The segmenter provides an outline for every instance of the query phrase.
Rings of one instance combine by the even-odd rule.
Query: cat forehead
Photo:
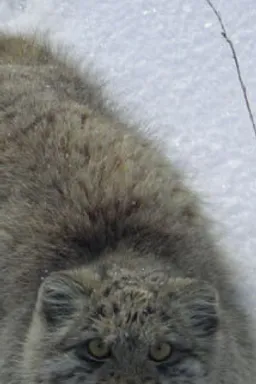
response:
[[[100,283],[91,293],[91,303],[90,303],[92,311],[98,318],[109,317],[117,317],[121,316],[130,318],[130,316],[137,317],[136,312],[141,317],[156,312],[156,294],[145,281],[134,274],[122,270],[118,273],[110,271],[102,277],[100,279]]]
[[[163,334],[165,331],[159,328],[166,328],[168,312],[155,300],[153,293],[136,287],[127,287],[110,292],[107,297],[100,296],[96,295],[95,299],[91,308],[91,313],[89,317],[91,329],[104,336],[109,342],[113,337],[113,341],[120,336],[123,341],[126,334],[129,338],[134,336],[144,340],[145,334],[147,339],[153,339],[157,332]]]
[[[168,323],[170,326],[170,320],[171,312],[169,311],[169,307],[164,300],[159,299],[157,295],[149,289],[145,288],[137,283],[133,284],[130,281],[130,284],[116,287],[114,283],[104,288],[104,294],[101,292],[95,292],[92,296],[91,316],[90,317],[99,327],[103,326],[106,330],[110,328],[113,330],[116,326],[119,330],[136,331],[142,331],[142,327],[144,329],[151,330],[153,336],[158,331],[160,326],[165,327]]]
[[[70,272],[71,278],[83,286],[85,290],[85,294],[88,300],[88,292],[91,299],[90,302],[94,310],[99,307],[106,307],[109,314],[115,307],[115,312],[119,312],[129,310],[143,310],[152,314],[160,311],[167,316],[172,306],[171,302],[176,302],[178,297],[183,296],[183,290],[191,284],[191,279],[177,278],[170,278],[162,270],[158,271],[147,272],[140,274],[136,271],[127,270],[122,268],[115,268],[111,266],[111,268],[103,268],[91,270],[84,268]]]
[[[167,312],[169,304],[165,305],[166,301],[170,304],[170,295],[174,297],[177,292],[181,292],[184,287],[192,282],[190,279],[179,279],[181,278],[170,279],[162,270],[158,271],[147,272],[140,274],[136,271],[127,270],[122,268],[112,268],[100,268],[100,270],[93,271],[86,269],[81,269],[75,272],[72,277],[82,285],[90,289],[91,293],[91,297],[97,304],[103,302],[115,305],[121,307],[127,306],[134,309],[137,305],[143,308],[149,306],[154,307],[161,306],[162,310],[166,307]]]
[[[92,294],[92,298],[96,299],[96,303],[100,304],[102,306],[107,307],[111,307],[115,308],[115,312],[117,312],[117,308],[121,310],[126,308],[135,310],[136,309],[142,309],[150,305],[152,306],[155,301],[155,294],[147,287],[141,284],[137,281],[132,279],[126,280],[118,279],[120,280],[111,281],[107,282],[101,286],[99,290],[94,291]]]

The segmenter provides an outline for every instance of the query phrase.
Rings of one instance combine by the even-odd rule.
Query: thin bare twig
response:
[[[255,137],[256,135],[256,127],[253,114],[251,109],[250,104],[248,97],[247,92],[242,76],[239,63],[234,46],[231,40],[227,34],[227,32],[221,16],[211,1],[212,0],[206,0],[206,1],[213,11],[217,18],[221,27],[221,33],[224,38],[228,44],[231,50],[232,54],[235,64],[237,72],[238,77],[243,94],[246,105],[251,123],[254,131]]]

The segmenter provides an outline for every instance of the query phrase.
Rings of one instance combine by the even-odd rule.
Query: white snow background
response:
[[[127,115],[129,120],[138,121],[144,130],[163,139],[168,156],[186,171],[187,177],[207,202],[206,210],[220,225],[222,235],[220,241],[232,263],[237,269],[237,279],[242,297],[250,315],[256,319],[256,137],[246,107],[231,51],[221,33],[221,29],[216,17],[205,0],[24,0],[0,0],[0,28],[6,30],[50,30],[52,38],[63,42],[76,50],[81,63],[92,63],[101,74],[110,97],[117,103],[119,110]],[[256,116],[256,0],[211,0],[221,15],[236,51],[252,111]]]

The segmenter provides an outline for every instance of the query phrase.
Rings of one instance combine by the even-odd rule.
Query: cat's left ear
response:
[[[187,309],[190,322],[194,332],[198,336],[205,337],[210,336],[216,333],[219,328],[220,318],[219,297],[218,293],[216,289],[210,285],[206,283],[197,284],[193,287],[191,287],[190,299],[187,304]]]
[[[196,336],[201,337],[207,337],[215,334],[219,328],[220,318],[220,313],[219,296],[217,290],[212,286],[206,282],[185,278],[179,278],[177,279],[170,279],[168,283],[168,295],[171,299],[172,303],[181,314],[182,319],[191,329]]]

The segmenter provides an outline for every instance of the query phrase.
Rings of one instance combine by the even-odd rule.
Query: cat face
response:
[[[24,361],[24,374],[28,382],[47,384],[78,384],[82,383],[101,384],[125,384],[206,383],[217,355],[220,341],[220,323],[217,296],[213,288],[203,283],[188,279],[169,279],[161,275],[149,275],[140,278],[124,272],[101,275],[85,269],[75,271],[51,274],[42,285],[39,291],[36,308],[25,348]]]

